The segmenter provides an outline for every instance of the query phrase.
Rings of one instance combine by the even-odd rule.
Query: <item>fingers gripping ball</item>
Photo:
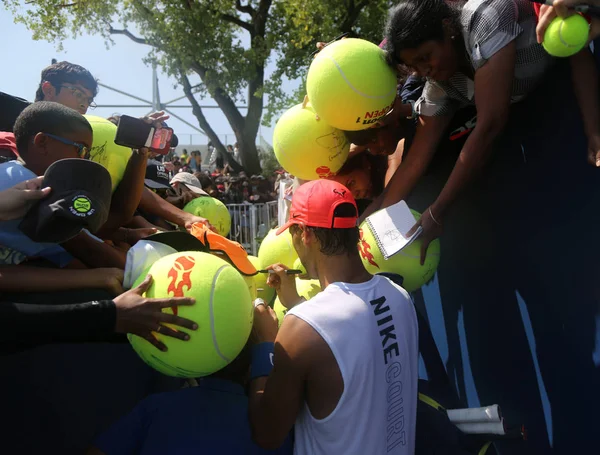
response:
[[[183,209],[184,211],[200,217],[206,218],[216,229],[218,233],[223,236],[227,236],[229,234],[231,226],[231,216],[226,206],[220,200],[207,196],[206,196],[196,198],[187,204]]]
[[[289,268],[293,268],[294,262],[298,257],[293,245],[290,232],[287,230],[277,237],[276,230],[272,229],[263,240],[260,246],[258,253],[261,269],[265,269],[271,265],[278,263],[282,263]]]
[[[297,291],[299,295],[307,300],[309,300],[316,295],[321,291],[320,282],[317,280],[304,280],[296,279],[296,283]],[[277,316],[280,327],[282,323],[284,318],[287,313],[288,309],[284,307],[279,298],[277,297],[274,304],[273,308]]]
[[[246,343],[252,327],[253,317],[253,308],[250,292],[246,283],[240,273],[233,267],[221,259],[210,254],[197,252],[185,252],[168,255],[160,259],[151,267],[149,272],[153,277],[152,285],[146,293],[146,297],[157,298],[182,297],[187,296],[195,298],[195,305],[162,310],[195,321],[198,325],[198,330],[186,332],[191,336],[188,342],[154,333],[169,349],[165,353],[158,350],[146,340],[134,335],[127,335],[132,347],[147,364],[166,375],[186,378],[210,375],[224,367],[237,357]],[[145,278],[141,276],[135,286]]]
[[[339,171],[347,159],[350,145],[343,132],[330,126],[324,121],[318,118],[310,103],[295,106],[284,113],[275,126],[273,137],[273,145],[275,154],[279,163],[286,171],[303,180],[315,180],[321,178],[329,178]]]
[[[384,51],[374,44],[360,39],[345,39],[333,43],[317,54],[309,69],[307,80],[307,91],[310,102],[321,119],[337,129],[348,131],[355,131],[369,128],[391,110],[396,96],[397,79],[393,69],[386,63]]]
[[[552,21],[546,30],[544,37],[543,46],[550,55],[557,57],[569,57],[579,52],[587,43],[589,36],[589,25],[586,19],[578,13],[565,19],[558,17]]]
[[[369,273],[374,274],[384,272],[396,273],[404,277],[403,286],[409,293],[415,291],[432,279],[438,267],[440,258],[440,243],[438,238],[430,243],[424,265],[420,265],[421,240],[417,239],[387,260],[385,260],[367,223],[363,222],[360,227],[359,253],[363,264]],[[421,217],[418,212],[411,210],[417,219]]]
[[[108,170],[111,176],[113,193],[123,178],[127,165],[132,153],[128,148],[115,144],[114,140],[117,128],[113,123],[103,118],[89,115],[85,115],[93,130],[93,143],[90,152],[90,160],[100,164]]]
[[[257,298],[262,298],[267,304],[271,305],[275,296],[276,290],[268,285],[267,282],[268,274],[264,273],[259,273],[251,277],[255,285]],[[248,258],[253,265],[259,270],[263,268],[260,261],[258,257],[253,256],[249,255]]]

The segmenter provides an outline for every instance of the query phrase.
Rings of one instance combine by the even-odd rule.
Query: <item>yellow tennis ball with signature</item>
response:
[[[340,170],[348,157],[350,145],[344,133],[338,129],[332,127],[317,116],[310,103],[303,103],[293,107],[284,113],[275,126],[273,137],[273,144],[274,152],[279,163],[286,171],[302,180],[313,180],[332,177]]]
[[[85,115],[93,130],[93,141],[89,159],[102,165],[108,170],[111,176],[112,186],[113,193],[123,178],[127,165],[132,153],[131,149],[115,144],[114,140],[117,128],[115,124],[101,117],[89,115]]]

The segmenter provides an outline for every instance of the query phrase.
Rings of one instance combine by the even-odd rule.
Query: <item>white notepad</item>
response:
[[[422,230],[421,226],[410,236],[407,234],[417,221],[405,201],[401,201],[393,205],[377,212],[366,218],[366,220],[370,228],[385,259],[387,259],[397,253],[405,247],[409,245],[421,234]]]

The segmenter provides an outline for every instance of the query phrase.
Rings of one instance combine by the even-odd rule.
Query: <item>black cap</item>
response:
[[[164,164],[155,160],[148,160],[147,165],[145,177],[145,185],[153,189],[170,189],[170,175]]]
[[[110,174],[102,165],[88,160],[78,159],[64,159],[55,162],[47,170],[44,176],[42,187],[51,187],[51,192],[49,196],[35,204],[27,213],[21,222],[19,227],[28,237],[37,242],[62,243],[74,237],[84,228],[94,233],[106,222],[109,212],[112,193],[112,186]]]

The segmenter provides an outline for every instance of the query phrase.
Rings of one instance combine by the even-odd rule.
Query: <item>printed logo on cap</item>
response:
[[[73,198],[69,209],[73,215],[80,217],[85,217],[93,215],[95,213],[95,209],[92,207],[92,203],[90,199],[83,195],[78,195]]]

